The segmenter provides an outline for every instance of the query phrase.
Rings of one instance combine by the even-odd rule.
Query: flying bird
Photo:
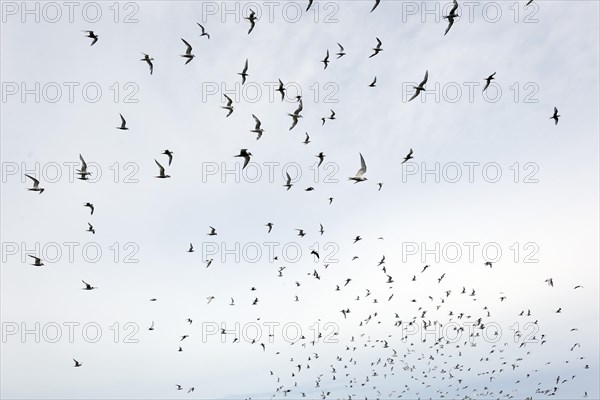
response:
[[[320,61],[324,63],[324,69],[326,69],[330,61],[329,60],[329,50],[327,50],[326,57],[322,60]]]
[[[485,79],[486,83],[482,91],[483,92],[488,88],[491,82],[491,81],[495,79],[494,77],[496,73],[495,71],[494,73],[489,76]]]
[[[453,0],[453,6],[450,11],[449,15],[443,17],[443,18],[448,20],[448,25],[444,34],[444,37],[449,31],[454,23],[454,19],[460,16],[456,13],[458,7],[458,3],[457,0]]]
[[[284,88],[284,86],[283,82],[279,79],[278,78],[279,84],[278,89],[276,89],[276,91],[280,92],[281,96],[281,101],[283,101],[285,96],[285,91],[288,90]]]
[[[251,8],[250,13],[251,14],[247,17],[244,17],[244,19],[248,20],[250,24],[250,27],[248,31],[248,34],[250,34],[253,30],[255,26],[255,21],[257,20],[255,12]]]
[[[82,363],[81,363],[75,359],[74,360],[73,358],[74,364],[75,362],[74,367],[81,367],[82,365]]]
[[[375,56],[380,52],[384,50],[381,48],[382,44],[382,43],[379,38],[376,37],[377,43],[376,47],[372,49],[375,52],[368,58],[371,58]]]
[[[560,115],[559,116],[557,107],[554,107],[554,112],[553,116],[550,117],[550,119],[554,119],[556,125],[558,124]]]
[[[32,188],[28,188],[29,191],[36,191],[40,193],[38,194],[42,194],[45,189],[39,187],[39,181],[35,178],[30,175],[26,174],[24,175],[33,181],[33,186]]]
[[[128,130],[130,129],[126,127],[126,121],[122,114],[118,114],[120,115],[121,123],[120,127],[117,127],[117,129],[122,130]]]
[[[266,224],[265,226],[269,227],[268,228],[268,232],[266,233],[270,233],[272,229],[273,225],[274,224],[270,222]]]
[[[41,259],[39,258],[31,255],[27,255],[30,257],[34,259],[34,263],[30,265],[37,266],[43,266],[44,264],[45,263],[41,262]]]
[[[409,99],[409,102],[416,98],[422,91],[425,91],[424,85],[427,83],[428,77],[428,70],[427,70],[424,77],[423,81],[417,86],[415,87],[414,85],[413,87],[416,91],[413,96]]]
[[[88,202],[84,204],[84,207],[89,207],[91,212],[90,211],[90,215],[93,215],[94,211],[94,205],[91,203]]]
[[[210,39],[210,34],[209,34],[206,32],[204,26],[199,23],[196,24],[201,28],[202,32],[201,37],[203,36],[207,36],[208,39]]]
[[[302,143],[306,145],[310,143],[310,138],[307,132],[305,132],[306,137],[304,141]]]
[[[221,106],[222,109],[225,109],[229,111],[226,117],[228,117],[233,113],[234,109],[233,105],[232,107],[233,101],[230,97],[225,94],[222,95],[227,99],[227,105],[225,106]]]
[[[376,87],[377,77],[375,76],[373,80],[369,85],[369,87]]]
[[[141,53],[144,55],[144,58],[139,61],[144,61],[149,65],[150,71],[151,76],[153,73],[153,65],[152,61],[155,60],[149,56],[149,55],[145,53]]]
[[[324,160],[325,156],[324,152],[321,152],[315,157],[319,158],[319,162],[317,166],[317,168],[320,167]]]
[[[354,177],[350,177],[349,180],[354,180],[356,184],[357,183],[360,182],[368,180],[367,179],[367,178],[363,176],[366,172],[367,171],[367,167],[363,157],[362,154],[359,153],[360,156],[361,166]]]
[[[262,134],[266,131],[261,128],[261,122],[253,113],[252,116],[254,119],[256,123],[255,128],[250,132],[257,133],[257,140],[261,138]]]
[[[191,242],[189,245],[189,248],[187,252],[191,253],[194,252],[193,244]]]
[[[339,46],[339,52],[336,54],[338,59],[342,57],[348,53],[345,53],[344,48],[340,43],[339,43],[336,44]]]
[[[155,158],[155,162],[159,168],[159,175],[154,177],[158,178],[170,178],[170,176],[169,175],[165,175],[165,169]]]
[[[414,158],[413,157],[412,155],[413,153],[412,147],[409,151],[409,152],[405,157],[401,164],[403,164],[409,160]]]
[[[211,236],[215,236],[217,235],[216,230],[214,227],[210,226],[209,225],[210,231],[207,235]]]
[[[185,62],[185,66],[186,65],[192,61],[195,56],[195,55],[192,54],[192,47],[187,41],[182,38],[181,39],[184,43],[186,46],[186,51],[184,55],[182,55],[180,56],[187,59],[187,61]]]
[[[289,173],[286,172],[286,184],[283,186],[287,188],[287,190],[290,190],[293,185],[291,182],[291,178],[289,174]],[[270,233],[270,230],[269,231]]]
[[[87,232],[92,232],[90,233],[95,234],[95,230],[92,225],[88,222],[88,227]]]
[[[247,76],[249,76],[249,74],[247,74],[248,66],[248,59],[246,59],[244,67],[241,73],[239,73],[237,74],[242,76],[242,85],[245,83],[246,79]]]
[[[85,288],[82,289],[84,290],[93,290],[98,288],[92,286],[88,283],[82,280],[83,284],[84,282]]]
[[[306,9],[306,12],[308,12],[312,5],[314,1],[315,0],[309,0],[308,5]]]
[[[299,118],[302,118],[302,114],[301,116],[298,112],[294,112],[294,114],[288,114],[291,118],[292,116],[292,124],[289,129],[290,130],[291,130],[297,125]],[[298,111],[297,109],[296,111]]]
[[[77,173],[81,176],[77,179],[84,180],[88,180],[88,176],[92,174],[88,172],[87,171],[87,164],[83,158],[81,154],[79,154],[79,158],[81,162],[81,166],[79,170],[77,170]]]
[[[239,155],[235,155],[234,157],[243,157],[244,159],[244,163],[242,169],[244,169],[248,164],[252,155],[251,153],[246,150],[248,149],[241,149]]]
[[[93,32],[95,31],[87,30],[82,31],[87,33],[87,36],[85,37],[91,38],[93,39],[90,45],[91,46],[93,46],[98,40],[98,35]]]

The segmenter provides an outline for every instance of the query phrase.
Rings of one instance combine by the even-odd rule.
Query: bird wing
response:
[[[83,158],[81,154],[79,154],[80,162],[81,160],[82,164],[81,171],[84,172],[85,172],[87,168],[87,164]]]
[[[423,80],[420,84],[419,86],[421,86],[425,85],[428,79],[428,70],[426,70],[426,73]]]
[[[261,123],[259,119],[253,114],[252,115],[252,116],[256,122],[255,130],[256,128],[256,130],[260,129]]]
[[[367,169],[367,167],[363,157],[362,154],[359,153],[361,162],[361,167],[358,171],[356,175],[358,177],[360,177],[366,173]]]
[[[39,181],[35,178],[27,174],[24,175],[29,178],[33,181],[33,184],[34,188],[37,188],[39,184]]]
[[[231,98],[225,94],[224,95],[224,96],[227,100],[227,105],[228,107],[232,105],[232,101],[233,102]]]
[[[165,171],[164,167],[156,160],[155,161],[155,162],[158,166],[160,170],[160,176],[163,176]]]
[[[373,7],[370,12],[373,12],[378,6],[381,0],[375,0],[375,3]]]
[[[123,114],[120,114],[121,122],[121,126],[122,128],[125,127],[126,123],[126,121],[122,115]]]
[[[186,51],[186,55],[190,55],[192,50],[192,46],[185,40],[182,37],[181,39],[187,47]]]

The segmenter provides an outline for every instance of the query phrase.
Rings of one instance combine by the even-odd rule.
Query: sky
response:
[[[7,399],[278,398],[322,398],[529,398],[566,398],[599,398],[599,138],[599,2],[591,1],[487,1],[459,2],[459,17],[444,37],[451,2],[382,1],[372,13],[373,1],[315,1],[308,12],[308,2],[175,1],[101,2],[3,2],[0,31],[1,119],[1,233],[0,308],[2,325],[0,396]],[[290,129],[297,95],[302,95],[303,109],[297,127]],[[368,166],[363,183],[349,181],[360,167],[360,153]],[[82,155],[92,174],[89,181],[76,180]],[[426,92],[408,102],[427,70]],[[185,66],[183,38],[191,44],[195,58]],[[252,152],[251,163],[242,172],[241,148]],[[265,133],[257,141],[252,114],[259,118]],[[33,192],[27,174],[39,179],[43,193]],[[233,98],[234,112],[228,118],[223,93]],[[253,31],[248,35],[250,9],[259,16]],[[275,90],[280,78],[287,90],[283,102]],[[247,58],[249,76],[243,86],[239,75]],[[157,159],[171,178],[158,179]],[[100,37],[92,47],[85,31],[92,30]],[[152,76],[142,54],[154,57]],[[468,330],[481,317],[486,330]],[[495,79],[484,93],[485,78],[496,72]],[[379,37],[383,51],[370,59]],[[120,113],[126,118],[128,131],[120,131]],[[29,255],[40,257],[45,265],[37,268]],[[556,106],[560,114],[559,124],[550,119]],[[84,292],[82,279],[98,289]],[[200,22],[211,36],[201,38]],[[338,60],[339,42],[347,54]],[[163,150],[173,151],[171,166]],[[286,172],[294,185],[286,191]],[[414,158],[401,164],[411,148]],[[82,205],[93,202],[94,213]],[[330,65],[322,64],[328,50]]]

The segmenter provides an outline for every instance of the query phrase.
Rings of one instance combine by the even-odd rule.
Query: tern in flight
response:
[[[84,204],[84,207],[89,207],[91,212],[90,211],[90,215],[93,215],[94,211],[94,205],[91,203],[88,202]]]
[[[242,76],[242,85],[245,83],[246,79],[247,76],[249,76],[249,74],[247,74],[248,66],[248,59],[246,59],[244,67],[242,72],[237,74]]]
[[[234,157],[243,157],[244,159],[244,163],[242,169],[244,169],[248,164],[252,155],[251,153],[246,150],[248,149],[241,149],[239,155],[235,155]]]
[[[87,36],[85,37],[91,38],[93,39],[91,45],[89,46],[93,46],[98,40],[98,35],[93,32],[95,31],[87,30],[82,31],[87,33]]]
[[[444,34],[444,37],[449,31],[454,23],[454,19],[460,16],[456,13],[456,12],[458,8],[458,4],[457,0],[453,0],[453,6],[450,11],[449,15],[443,17],[443,18],[448,20],[448,25],[446,30]]]
[[[82,282],[83,282],[85,286],[86,287],[81,290],[93,290],[98,288],[96,287],[94,287],[90,285],[90,284],[82,280]]]
[[[296,229],[294,230],[298,231],[298,236],[303,237],[307,234],[302,230],[304,229]]]
[[[338,59],[342,57],[348,53],[345,53],[344,47],[339,43],[337,43],[340,49],[338,53],[336,54]]]
[[[382,43],[379,38],[376,38],[377,42],[377,43],[376,47],[372,49],[374,52],[369,58],[371,58],[375,56],[380,52],[384,50],[381,48],[382,44]]]
[[[261,128],[261,122],[253,113],[252,116],[254,119],[256,123],[255,128],[250,132],[257,133],[257,140],[259,140],[264,132],[266,131]]]
[[[28,256],[34,259],[34,263],[30,265],[37,266],[43,266],[44,264],[41,260],[40,258],[30,255]]]
[[[88,180],[88,176],[92,174],[88,172],[87,171],[87,164],[81,155],[80,153],[79,156],[79,157],[82,164],[79,170],[77,170],[77,173],[81,176],[77,179],[84,180]]]
[[[159,175],[154,177],[158,178],[170,178],[170,175],[165,175],[165,169],[155,158],[155,162],[159,168]]]
[[[376,87],[377,77],[375,76],[372,82],[371,83],[370,85],[369,83],[369,87]]]
[[[413,153],[412,147],[409,151],[409,152],[405,157],[401,164],[403,164],[409,160],[414,158],[413,157],[412,155]]]
[[[310,143],[310,138],[307,132],[305,132],[306,137],[304,141],[302,143],[306,145]]]
[[[74,359],[73,360],[75,364],[74,367],[81,367],[82,365],[83,364],[78,361]]]
[[[90,232],[93,234],[95,234],[95,230],[92,225],[88,222],[88,229],[85,231]]]
[[[383,184],[384,183],[380,183],[376,184],[378,185],[378,191],[381,191]]]
[[[173,152],[167,149],[168,150],[164,150],[162,154],[167,155],[169,159],[168,165],[170,166],[173,158]]]
[[[550,117],[550,119],[554,119],[556,125],[558,124],[560,115],[559,116],[557,107],[554,107],[554,112],[553,116]]]
[[[286,182],[283,186],[287,188],[287,190],[290,190],[293,185],[291,182],[291,178],[289,174],[289,173],[286,172],[286,178],[287,178]],[[270,228],[269,231],[270,233]]]
[[[370,12],[372,13],[378,6],[379,5],[381,0],[375,0],[375,5],[374,3],[373,7]]]
[[[409,100],[409,102],[416,98],[422,91],[425,91],[425,87],[423,86],[427,83],[428,77],[428,70],[427,70],[424,77],[423,81],[417,86],[415,87],[414,85],[413,87],[416,91],[413,95]]]
[[[297,125],[299,118],[302,118],[303,116],[299,114],[298,110],[295,111],[294,114],[290,114],[288,113],[289,116],[292,117],[292,124],[289,129],[290,130],[291,130]]]
[[[325,156],[326,155],[322,152],[321,152],[315,157],[319,158],[319,162],[317,166],[317,168],[320,167],[324,160]]]
[[[217,235],[216,230],[214,227],[210,226],[209,225],[210,231],[207,235],[211,236],[215,236]]]
[[[192,51],[192,47],[187,41],[182,38],[181,39],[187,47],[186,46],[186,51],[184,55],[182,55],[180,56],[187,59],[187,61],[185,62],[185,66],[186,65],[192,61],[195,56],[191,53]]]
[[[244,19],[248,20],[250,24],[250,27],[248,31],[248,34],[250,34],[253,30],[255,26],[255,21],[257,20],[255,12],[251,8],[250,13],[251,14],[247,17],[244,17]]]
[[[203,36],[207,36],[208,39],[210,39],[210,34],[209,34],[206,32],[204,27],[199,23],[196,24],[201,28],[202,32],[201,37]]]
[[[356,176],[348,178],[350,179],[348,180],[352,180],[356,183],[364,181],[368,180],[367,179],[367,178],[363,176],[366,172],[367,171],[367,167],[363,157],[359,152],[360,157],[361,165],[360,169],[357,171]]]
[[[225,94],[224,95],[224,96],[227,100],[227,104],[226,106],[222,106],[220,107],[229,111],[226,117],[228,117],[233,113],[234,109],[233,105],[232,107],[233,102],[231,98]]]
[[[322,60],[320,61],[324,63],[324,69],[326,69],[330,61],[329,60],[329,50],[327,50],[326,57]]]
[[[269,227],[268,228],[268,232],[266,233],[270,233],[272,229],[273,225],[274,224],[270,222],[266,224],[265,226]]]
[[[126,121],[122,114],[118,114],[120,115],[121,123],[120,127],[117,127],[117,129],[122,130],[128,130],[130,129],[126,127]]]
[[[325,233],[323,225],[321,223],[320,225],[320,229],[319,231],[320,235],[323,235],[324,231]]]
[[[275,90],[281,93],[281,101],[283,101],[285,96],[285,90],[283,82],[279,79],[278,78],[279,84],[278,89]]]
[[[489,76],[485,79],[486,83],[482,91],[483,92],[488,88],[491,83],[491,81],[495,79],[494,77],[496,73],[495,71],[494,73]]]
[[[144,58],[139,61],[144,61],[149,65],[150,71],[151,76],[153,73],[153,65],[152,61],[155,60],[149,56],[149,55],[145,53],[141,53],[144,55]]]
[[[189,248],[187,252],[190,252],[188,253],[194,252],[193,244],[191,242],[189,245]]]
[[[32,188],[28,188],[29,191],[36,191],[40,193],[38,194],[44,193],[42,192],[46,189],[39,187],[39,181],[35,178],[27,174],[24,175],[33,181],[33,186]]]

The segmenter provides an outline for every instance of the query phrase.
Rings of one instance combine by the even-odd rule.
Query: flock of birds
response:
[[[521,385],[539,378],[533,396],[560,396],[560,385],[576,379],[576,374],[565,377],[558,376],[551,381],[543,381],[545,366],[530,368],[527,358],[536,352],[539,357],[540,349],[549,340],[546,334],[535,335],[532,341],[524,341],[525,332],[517,331],[518,344],[515,355],[509,356],[511,339],[491,345],[483,352],[478,349],[485,346],[473,340],[481,337],[507,297],[502,292],[495,304],[487,304],[468,310],[455,310],[453,300],[462,296],[476,304],[480,297],[478,288],[442,287],[447,272],[440,271],[435,277],[431,275],[436,269],[435,265],[411,267],[403,277],[388,269],[385,254],[379,260],[367,261],[364,266],[381,272],[380,285],[376,288],[361,288],[351,276],[330,287],[331,292],[350,292],[353,301],[363,304],[377,304],[403,295],[395,284],[422,282],[439,290],[432,290],[418,298],[406,299],[401,311],[381,314],[375,306],[365,315],[354,317],[353,306],[344,306],[339,312],[341,324],[350,324],[361,333],[347,337],[339,337],[342,353],[324,363],[321,358],[326,357],[318,350],[322,333],[312,340],[302,336],[294,347],[300,351],[289,359],[289,370],[267,371],[274,381],[273,395],[294,398],[315,397],[330,398],[333,391],[346,393],[348,399],[360,397],[414,398],[433,387],[438,397],[489,398],[522,398]],[[410,337],[402,327],[429,329],[458,321],[468,321],[474,328],[468,335],[469,339],[455,344],[445,337],[436,337],[431,343]],[[333,282],[335,273],[328,263],[306,272],[305,281],[287,282],[296,291],[307,282]],[[163,164],[171,167],[174,152],[165,149],[161,154],[167,157],[162,163],[155,159],[159,179],[170,178]],[[590,369],[583,356],[575,356],[574,352],[581,346],[576,342],[570,349],[574,356],[563,362],[577,369]],[[294,129],[302,117],[303,105],[302,96],[296,96],[297,108],[288,115],[292,121],[289,131]],[[367,164],[359,152],[360,168],[349,180],[355,183],[366,182]],[[443,17],[449,22],[443,35],[447,35],[458,17],[458,2],[454,0],[449,14]],[[185,49],[181,56],[187,65],[195,59],[192,45],[182,38]],[[87,181],[91,175],[83,156],[79,155],[81,165],[77,172],[79,180]],[[429,75],[427,70],[423,78],[408,101],[412,101],[425,91]],[[259,141],[265,132],[260,119],[252,113],[255,124],[251,131]],[[242,168],[246,168],[253,155],[247,148],[232,156],[243,160]],[[249,23],[248,35],[252,33],[259,21],[255,12],[251,11],[244,19]],[[36,177],[26,174],[33,184],[28,190],[41,194],[45,191]],[[226,118],[234,112],[234,101],[224,93]],[[148,64],[150,76],[154,73],[154,58],[143,52],[142,62]],[[249,75],[249,62],[247,58],[239,75],[243,86]],[[383,42],[378,37],[369,59],[383,52]],[[374,325],[383,327],[386,334],[367,333],[366,328]],[[85,31],[93,46],[99,42],[99,35],[91,31]],[[184,333],[173,350],[184,352],[182,342],[191,336]],[[335,111],[331,109],[331,115],[321,118],[322,125],[337,118]],[[280,79],[277,91],[284,101],[286,88]],[[121,115],[118,130],[129,130],[126,119]],[[496,72],[486,77],[483,91],[487,90],[495,76]],[[30,255],[36,268],[45,265],[40,257]],[[339,51],[335,54],[339,60],[347,54],[343,46],[338,42]],[[204,26],[198,23],[201,37],[212,38]],[[294,186],[288,173],[283,185],[288,191]],[[92,291],[99,288],[83,280],[83,290]],[[277,268],[276,277],[283,279],[286,266]],[[520,379],[509,381],[510,374],[521,370]],[[533,317],[533,311],[520,311],[518,317]],[[325,70],[330,63],[328,50],[322,61]],[[401,163],[414,159],[412,147]],[[555,106],[552,120],[557,124],[560,116]],[[268,221],[266,235],[271,234],[275,224]],[[493,380],[503,380],[505,387],[492,386]],[[317,155],[319,168],[326,156],[321,152]],[[207,236],[217,236],[217,230],[210,226]],[[86,201],[84,205],[94,214],[94,204]],[[185,388],[178,383],[171,383],[176,391],[181,391]],[[320,253],[312,249],[310,255],[320,261]],[[262,353],[268,350],[267,344],[257,343]],[[554,288],[554,280],[549,278],[542,282]],[[298,236],[303,237],[308,233],[303,229],[296,229]],[[259,297],[255,295],[249,306],[258,305]],[[380,5],[380,0],[376,0],[370,12],[374,12]],[[88,222],[87,231],[95,235],[94,226]],[[194,245],[190,242],[186,252],[195,253]],[[83,363],[73,358],[74,367],[83,367]],[[211,304],[217,297],[208,295],[206,304]],[[480,357],[473,366],[467,357]],[[367,87],[376,88],[376,76]],[[303,144],[312,143],[307,132]],[[321,236],[326,232],[321,223],[318,232]],[[360,236],[355,236],[353,245],[364,239]],[[204,264],[209,268],[214,260],[209,258]],[[293,295],[293,302],[300,302],[300,295]],[[463,328],[454,328],[455,333],[465,333]],[[492,263],[486,260],[483,265],[492,269]],[[153,320],[147,331],[156,330]],[[248,290],[253,293],[259,289],[252,285]],[[233,337],[231,343],[240,342],[239,337]],[[237,305],[232,296],[228,305]],[[382,190],[383,182],[378,182],[378,191]],[[187,393],[194,392],[195,387],[188,387]],[[194,321],[189,317],[186,321],[190,326]],[[442,313],[446,314],[447,322],[443,322]],[[285,356],[278,350],[274,356]],[[310,0],[306,11],[314,5]],[[573,290],[583,289],[578,284]],[[554,311],[561,314],[562,307]]]

